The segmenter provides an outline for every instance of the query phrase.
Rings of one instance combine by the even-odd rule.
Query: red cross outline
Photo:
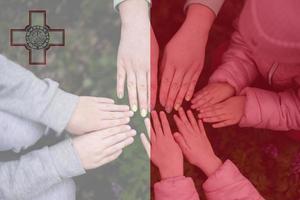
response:
[[[44,10],[29,10],[29,23],[25,28],[21,29],[10,29],[10,45],[13,46],[21,46],[26,48],[29,52],[29,64],[32,65],[46,65],[47,57],[46,59],[47,50],[48,50],[52,47],[64,46],[65,44],[65,30],[63,29],[54,29],[47,25],[46,16],[46,11]],[[27,43],[15,43],[13,37],[15,32],[22,32],[24,35],[24,39],[25,37],[27,27],[32,26],[32,16],[35,12],[36,13],[42,14],[43,18],[43,26],[48,28],[50,37],[51,39],[51,34],[57,32],[62,34],[62,42],[52,43],[49,42],[49,44],[47,48],[41,49],[38,51],[42,51],[43,57],[43,61],[33,61],[33,50],[28,48],[26,44]]]

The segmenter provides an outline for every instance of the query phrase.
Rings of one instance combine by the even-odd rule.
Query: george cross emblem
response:
[[[29,65],[46,65],[46,58],[47,50],[54,46],[65,46],[65,33],[64,29],[54,29],[47,25],[46,18],[46,10],[29,10],[29,24],[25,28],[21,29],[10,29],[10,46],[21,46],[26,48],[29,52]]]

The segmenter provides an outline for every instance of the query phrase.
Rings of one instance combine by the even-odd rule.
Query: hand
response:
[[[67,126],[66,130],[71,133],[75,135],[80,135],[89,132],[117,126],[129,123],[131,115],[132,117],[134,113],[128,109],[130,108],[126,105],[116,105],[112,99],[105,98],[91,97],[80,97],[79,102],[76,107],[74,112]]]
[[[198,115],[199,118],[208,123],[213,123],[212,127],[217,128],[224,127],[232,125],[237,124],[239,123],[244,114],[245,105],[246,97],[244,96],[234,96],[223,102],[215,105],[213,105],[202,110],[201,111]]]
[[[223,101],[231,97],[235,94],[235,90],[230,84],[226,83],[209,83],[208,85],[203,88],[203,89],[196,93],[194,98],[193,98],[191,102],[192,104],[191,108],[199,110],[203,109],[207,107]]]
[[[202,70],[204,61],[206,44],[210,27],[214,18],[213,12],[201,5],[191,5],[189,7],[187,16],[185,21],[177,33],[173,37],[167,45],[165,49],[162,61],[162,65],[163,71],[161,81],[160,92],[159,96],[161,105],[165,107],[166,112],[170,113],[173,109],[178,110],[182,103],[184,98],[188,101],[192,98],[196,84]],[[203,18],[203,23],[198,20]]]
[[[139,100],[140,112],[142,117],[146,116],[150,106],[150,81],[151,83],[151,88],[155,95],[156,79],[150,80],[150,74],[153,75],[157,74],[157,69],[158,51],[158,45],[154,34],[150,25],[150,21],[148,15],[149,9],[146,1],[134,0],[124,1],[119,7],[122,23],[121,38],[118,52],[117,65],[117,93],[119,98],[123,98],[124,92],[125,81],[127,78],[127,85],[129,100],[132,111],[136,112],[138,108],[137,103],[137,99]],[[151,41],[151,53],[150,50],[150,39]],[[150,64],[152,68],[151,73],[150,70]]]
[[[151,126],[151,159],[153,163],[157,166],[160,172],[161,178],[164,179],[172,177],[181,176],[183,175],[183,156],[181,150],[179,146],[175,141],[173,137],[165,112],[160,112],[160,121],[156,111],[152,111],[151,114],[153,122],[153,126]]]
[[[197,122],[190,110],[187,112],[188,118],[182,108],[179,109],[179,117],[175,114],[174,119],[177,125],[179,132],[175,133],[174,137],[180,146],[185,156],[190,163],[198,167],[208,176],[212,174],[220,167],[222,163],[220,159],[216,156],[210,143],[208,139],[204,128],[201,119]]]
[[[112,161],[119,157],[122,153],[122,149],[134,142],[133,136],[137,133],[126,125],[116,127],[107,129],[99,131],[97,131],[77,137],[73,139],[73,143],[74,147],[78,154],[83,168],[87,170],[96,168]]]
[[[150,154],[151,150],[150,142],[149,141],[144,133],[141,133],[140,137],[143,145],[149,158],[150,158]],[[150,122],[149,118],[145,118],[144,122],[146,127],[147,133],[150,140]]]

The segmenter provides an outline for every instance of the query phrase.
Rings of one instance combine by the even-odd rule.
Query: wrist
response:
[[[186,18],[184,24],[190,26],[192,26],[194,30],[196,30],[198,34],[204,35],[208,35],[212,25],[215,18],[215,14],[210,9],[203,5],[199,4],[191,4],[188,8]]]
[[[126,0],[119,5],[120,16],[121,18],[122,26],[137,26],[150,23],[149,10],[149,3],[144,0]]]
[[[208,178],[209,177],[214,173],[215,173],[216,170],[220,168],[223,163],[221,160],[221,159],[214,155],[215,156],[209,157],[211,158],[206,159],[205,165],[201,164],[197,164],[196,166],[202,170],[205,174]]]
[[[175,177],[183,176],[184,172],[183,174],[183,166],[175,168],[173,167],[174,168],[169,167],[165,169],[159,169],[160,174],[161,178],[162,179],[166,179],[170,178]]]

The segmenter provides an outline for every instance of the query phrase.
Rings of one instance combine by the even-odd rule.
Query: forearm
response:
[[[149,9],[149,4],[147,1],[143,0],[127,0],[118,5],[122,24],[122,28],[124,25],[125,27],[130,26],[135,26],[135,28],[142,28],[146,25],[150,26]],[[143,26],[143,27],[139,27],[139,26]]]
[[[46,147],[40,150],[34,151],[21,157],[20,160],[0,163],[0,199],[14,200],[17,199],[31,199],[35,196],[44,192],[54,185],[58,184],[64,179],[65,179],[85,173],[73,148],[70,139],[65,141],[51,147]]]
[[[210,30],[212,25],[215,18],[215,14],[208,8],[205,6],[201,4],[191,4],[188,8],[185,21],[183,25],[188,27],[192,27],[188,30],[196,34],[200,37],[206,35],[204,36],[208,36]]]
[[[58,88],[58,83],[49,79],[41,80],[28,70],[0,55],[0,110],[46,125],[58,132],[61,132],[65,128],[78,101],[78,97],[68,93]]]
[[[300,130],[300,110],[299,112],[300,99],[299,92],[300,94],[300,89],[296,90],[292,89],[277,93],[272,91],[265,90],[257,88],[252,88],[248,87],[243,90],[240,95],[246,95],[246,100],[244,114],[241,120],[239,125],[243,127],[249,127],[262,128],[280,131]]]

